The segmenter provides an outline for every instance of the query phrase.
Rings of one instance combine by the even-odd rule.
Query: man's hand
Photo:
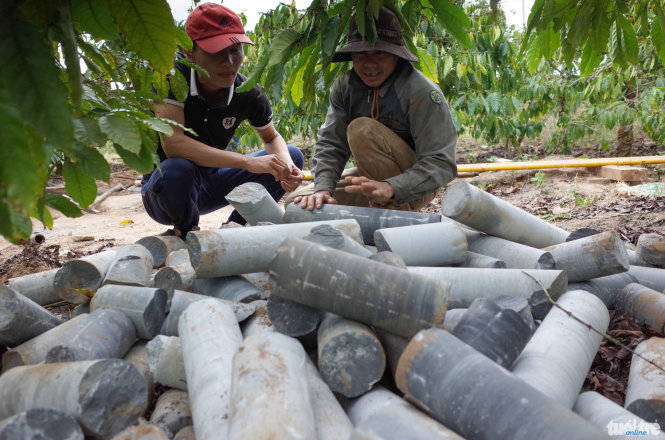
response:
[[[292,173],[290,165],[297,169],[294,164],[288,164],[275,154],[268,154],[264,156],[244,156],[247,160],[245,169],[255,174],[263,174],[265,173],[273,175],[276,181],[290,180]]]
[[[329,191],[321,190],[311,195],[305,196],[299,196],[294,199],[294,203],[300,203],[300,207],[303,209],[309,209],[311,212],[314,208],[319,209],[323,206],[324,203],[337,204],[337,202],[331,195]]]
[[[351,184],[343,189],[348,193],[354,193],[361,194],[368,198],[371,201],[384,204],[390,202],[394,194],[394,190],[388,182],[371,180],[364,176],[348,176],[344,179]]]
[[[301,185],[303,178],[303,173],[294,163],[288,164],[289,170],[289,174],[286,179],[282,179],[280,183],[283,189],[288,192],[294,191],[296,189]]]

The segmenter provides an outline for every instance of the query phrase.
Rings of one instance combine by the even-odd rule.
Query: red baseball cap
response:
[[[216,53],[232,45],[241,43],[254,44],[246,35],[240,19],[232,10],[219,4],[213,3],[203,3],[195,8],[189,15],[186,22],[186,32],[191,39],[203,50],[208,53]]]

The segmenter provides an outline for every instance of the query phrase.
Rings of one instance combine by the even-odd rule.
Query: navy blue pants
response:
[[[239,185],[249,182],[257,182],[264,186],[276,202],[286,193],[279,183],[271,174],[255,174],[243,169],[201,167],[184,158],[170,158],[161,162],[160,168],[154,170],[148,180],[144,180],[141,192],[144,206],[149,216],[159,223],[173,226],[182,231],[188,231],[198,224],[200,215],[212,212],[228,205],[225,196]],[[288,144],[288,151],[295,165],[302,170],[304,163],[303,153],[296,147]],[[247,221],[234,210],[227,220],[244,225]],[[255,157],[267,155],[266,150],[248,154]]]

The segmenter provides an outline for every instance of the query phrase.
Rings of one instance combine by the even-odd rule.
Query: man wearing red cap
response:
[[[353,16],[351,21],[346,45],[335,53],[332,62],[352,61],[354,68],[337,79],[331,91],[329,107],[325,122],[319,131],[313,159],[314,184],[300,189],[287,197],[287,203],[292,200],[307,209],[320,208],[325,202],[393,209],[419,210],[434,198],[438,189],[452,180],[457,174],[455,155],[457,136],[446,101],[438,85],[427,78],[409,63],[418,60],[403,44],[401,27],[397,16],[388,9],[382,7],[375,22],[378,40],[375,44],[363,40]],[[345,164],[352,155],[358,168],[344,170]]]
[[[247,78],[238,73],[244,59],[243,44],[253,44],[246,35],[239,17],[228,8],[215,3],[205,3],[196,7],[190,14],[186,22],[186,31],[194,43],[191,53],[176,55],[177,60],[186,57],[207,71],[209,75],[205,75],[178,62],[174,65],[187,79],[189,90],[185,103],[178,102],[172,91],[164,103],[155,103],[155,116],[172,120],[194,132],[185,132],[181,127],[173,125],[174,134],[166,139],[158,150],[161,166],[145,177],[142,192],[144,205],[148,214],[157,222],[174,226],[164,234],[179,236],[184,239],[188,231],[198,229],[199,215],[208,213],[228,205],[225,196],[236,187],[247,182],[257,182],[263,185],[275,200],[279,200],[286,192],[295,190],[301,183],[304,158],[300,150],[287,144],[273,126],[271,105],[258,86],[242,94],[235,91]],[[248,121],[262,139],[266,150],[246,155],[225,150],[238,127],[244,120]],[[234,210],[228,220],[241,224],[246,221]]]

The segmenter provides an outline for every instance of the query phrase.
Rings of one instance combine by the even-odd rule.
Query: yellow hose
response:
[[[551,160],[535,161],[511,162],[480,163],[470,164],[457,164],[458,173],[473,172],[479,172],[509,170],[534,169],[568,168],[585,167],[598,167],[608,165],[637,165],[665,163],[665,156],[643,156],[639,157],[629,157],[586,159]],[[312,180],[311,171],[304,171],[304,180]]]

